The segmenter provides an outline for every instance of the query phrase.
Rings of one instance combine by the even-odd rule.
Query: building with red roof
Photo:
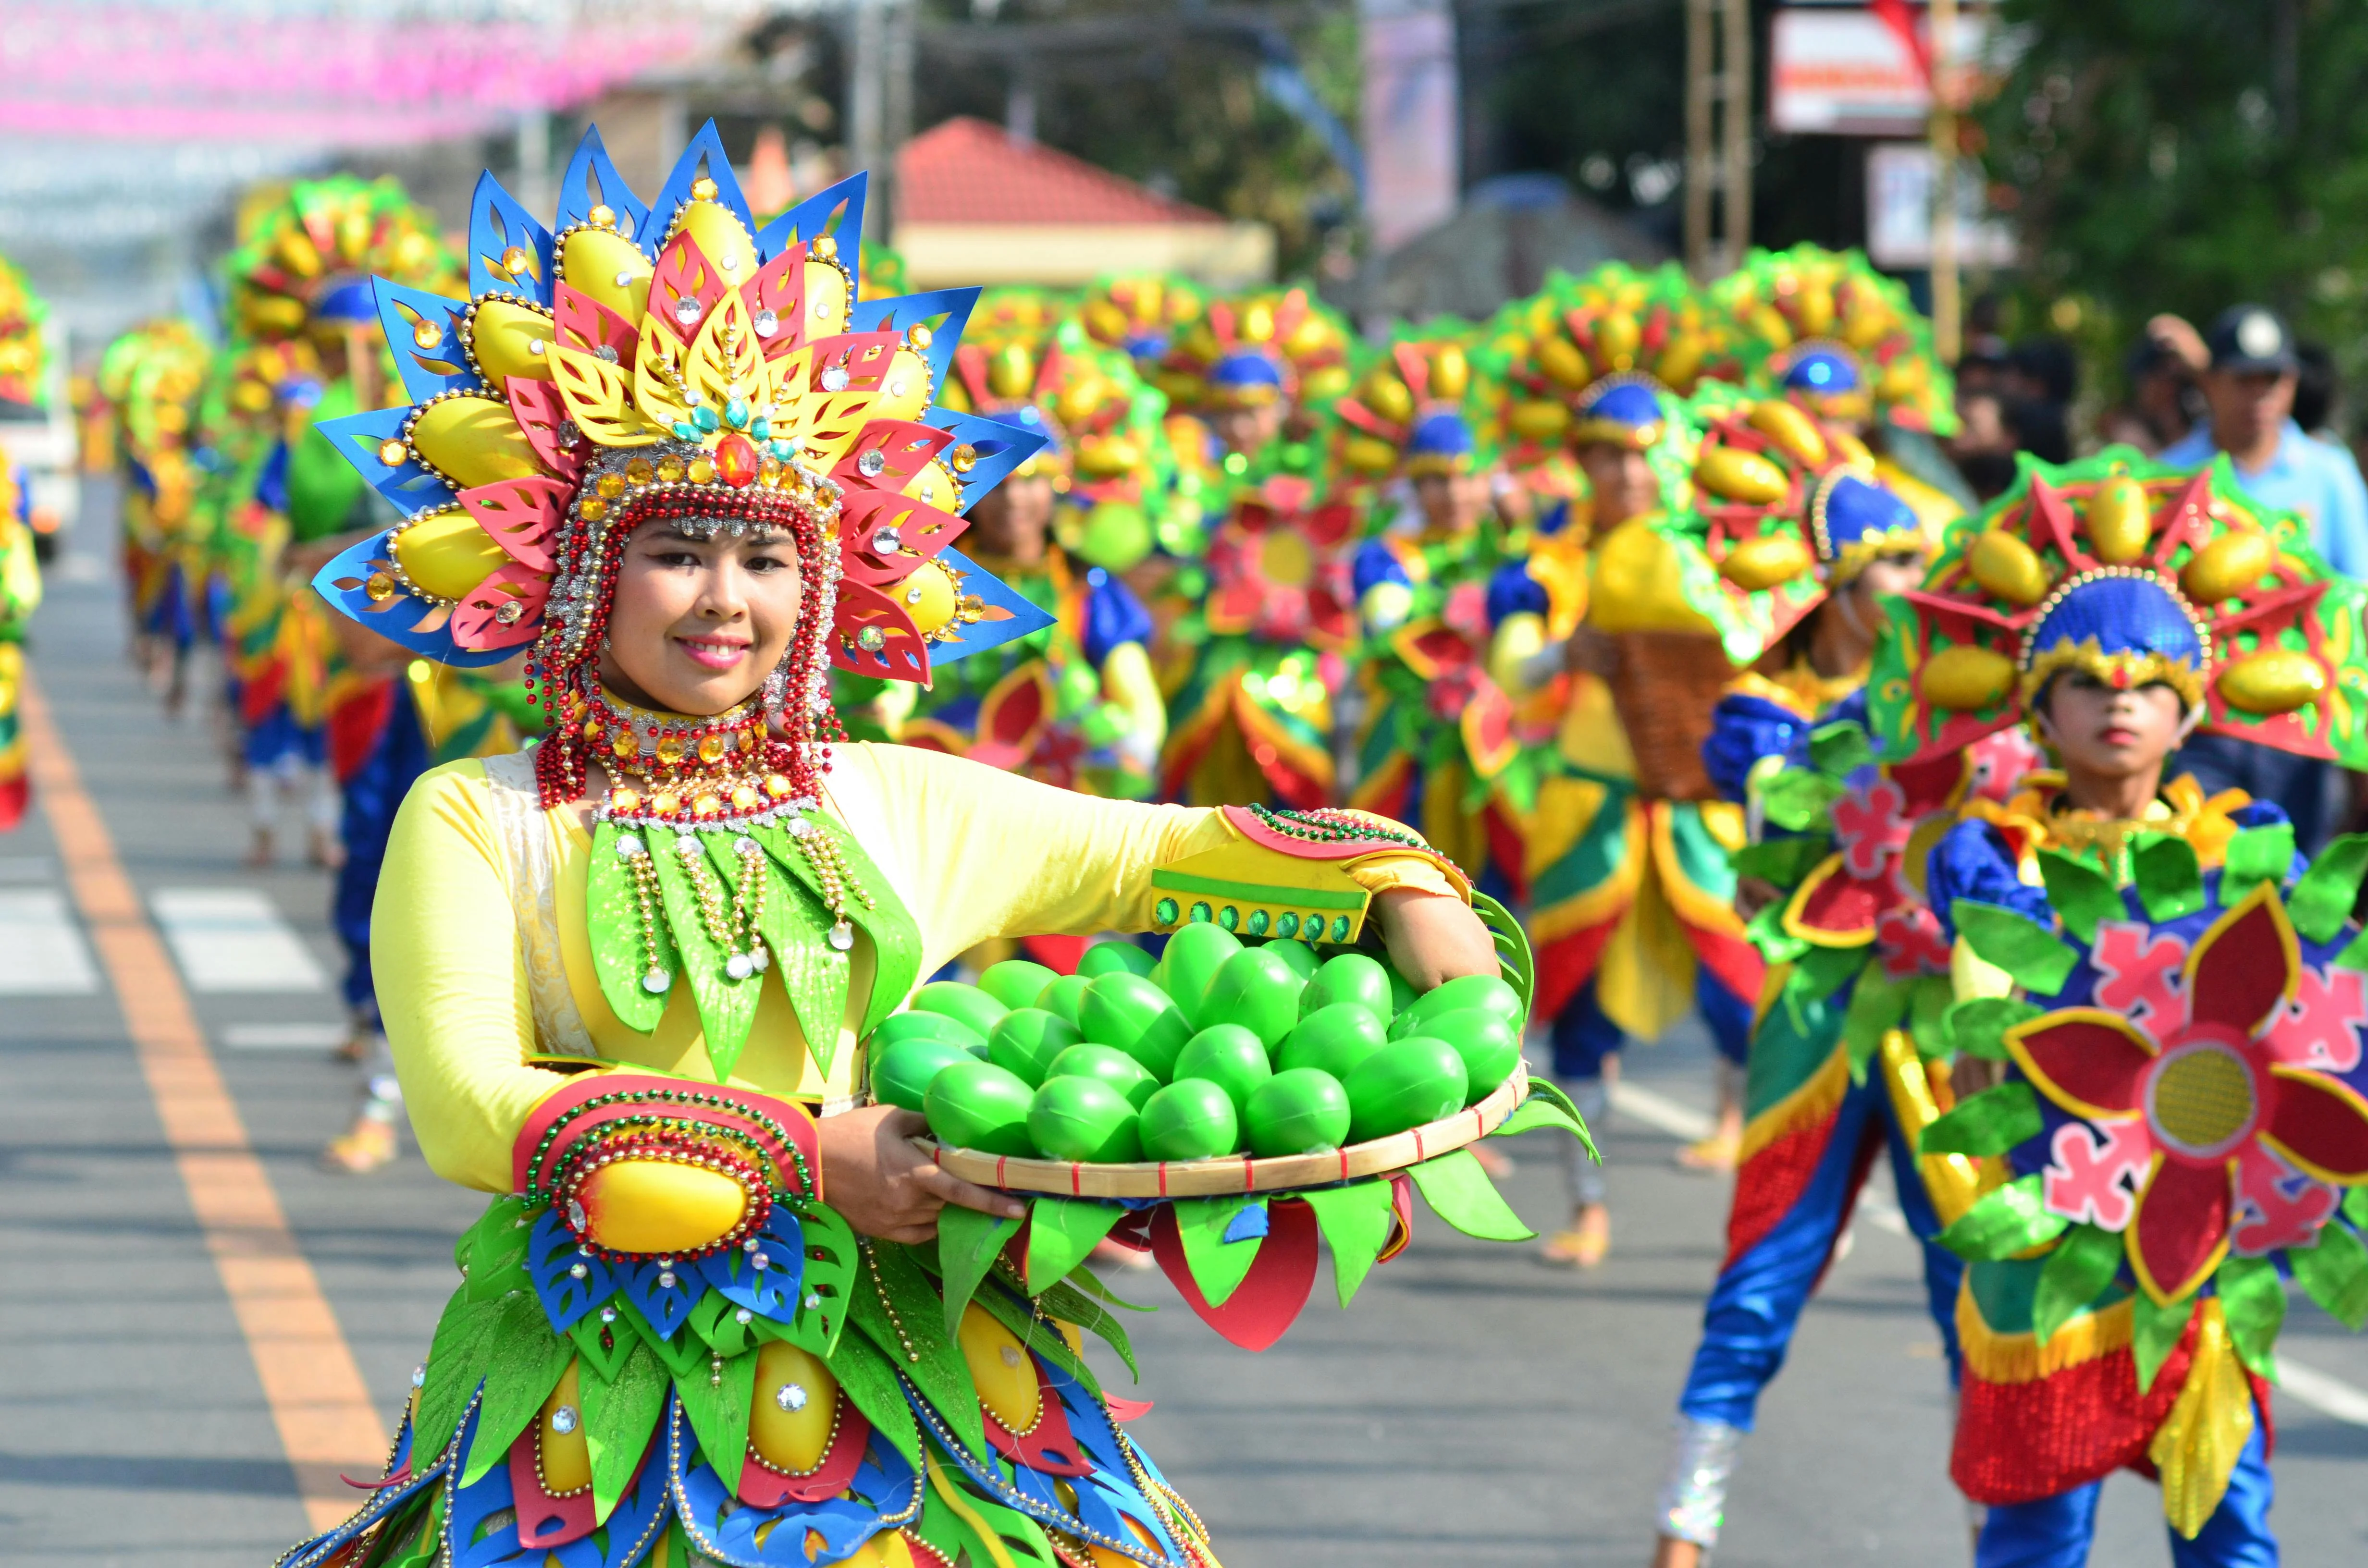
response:
[[[1237,222],[1152,190],[1074,156],[1018,138],[986,121],[964,117],[948,120],[910,140],[896,155],[894,246],[905,260],[908,286],[917,290],[966,283],[1075,286],[1110,272],[1178,272],[1221,289],[1268,280],[1274,265],[1274,233],[1263,223]]]

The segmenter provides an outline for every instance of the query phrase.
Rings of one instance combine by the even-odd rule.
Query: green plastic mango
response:
[[[1267,1048],[1251,1030],[1235,1024],[1216,1024],[1197,1033],[1185,1046],[1176,1060],[1174,1074],[1177,1082],[1204,1081],[1215,1084],[1225,1093],[1238,1112],[1246,1110],[1248,1097],[1257,1085],[1273,1074]]]
[[[1122,939],[1109,939],[1088,948],[1081,959],[1077,971],[1090,980],[1106,973],[1122,971],[1139,975],[1148,975],[1155,962],[1151,955],[1133,942]]]
[[[1093,1077],[1105,1083],[1123,1096],[1138,1111],[1160,1085],[1157,1079],[1133,1058],[1111,1047],[1082,1042],[1069,1047],[1053,1059],[1045,1075],[1045,1081],[1069,1076]]]
[[[1211,1158],[1234,1153],[1239,1142],[1239,1115],[1233,1101],[1220,1085],[1204,1080],[1184,1079],[1158,1090],[1143,1108],[1140,1123],[1142,1155],[1155,1161],[1178,1162]]]
[[[1008,1069],[1032,1086],[1042,1084],[1053,1059],[1082,1039],[1078,1027],[1046,1010],[1026,1006],[1008,1013],[990,1037],[988,1060]]]
[[[1087,988],[1080,1006],[1080,1027],[1087,1040],[1117,1048],[1133,1058],[1164,1083],[1171,1076],[1176,1057],[1194,1030],[1169,996],[1144,975],[1121,971],[1098,975]]]
[[[1475,1104],[1499,1087],[1510,1076],[1520,1055],[1520,1039],[1494,1010],[1474,1007],[1437,1015],[1429,1020],[1423,1033],[1451,1042],[1463,1061],[1467,1079],[1466,1106]]]
[[[1278,1073],[1253,1091],[1245,1117],[1250,1151],[1261,1159],[1323,1152],[1340,1147],[1348,1136],[1351,1117],[1348,1096],[1338,1080],[1316,1069],[1300,1068]]]
[[[1300,1000],[1304,983],[1289,966],[1269,949],[1252,949],[1235,953],[1210,982],[1196,1016],[1202,1028],[1226,1022],[1247,1028],[1269,1052],[1290,1033],[1300,1015]]]
[[[990,965],[979,977],[979,988],[1014,1010],[1032,1006],[1045,986],[1059,977],[1056,971],[1044,965],[1029,960],[1014,959]]]
[[[1047,1158],[1092,1163],[1129,1163],[1143,1157],[1135,1109],[1120,1092],[1097,1078],[1079,1076],[1050,1079],[1033,1094],[1027,1115],[1026,1129],[1039,1152]]]
[[[909,1110],[924,1110],[927,1090],[939,1070],[955,1062],[976,1061],[959,1042],[920,1035],[893,1043],[873,1057],[871,1078],[874,1099]]]
[[[1315,1069],[1342,1080],[1356,1065],[1383,1045],[1385,1038],[1383,1022],[1360,1004],[1342,1003],[1322,1008],[1304,1018],[1292,1028],[1273,1058],[1278,1070]]]
[[[1172,936],[1152,978],[1162,985],[1189,1020],[1200,1026],[1216,1020],[1202,1017],[1200,1006],[1212,981],[1224,965],[1242,951],[1242,945],[1233,934],[1212,923],[1198,922],[1186,925]]]
[[[1418,997],[1397,1016],[1390,1029],[1394,1038],[1407,1036],[1431,1019],[1448,1013],[1478,1007],[1493,1012],[1518,1032],[1525,1023],[1525,1011],[1518,993],[1502,978],[1493,975],[1474,975],[1452,979]]]
[[[1277,937],[1263,944],[1262,949],[1272,953],[1287,964],[1304,980],[1313,976],[1320,963],[1313,950],[1302,941]]]
[[[1057,978],[1044,987],[1034,1000],[1032,1006],[1056,1014],[1073,1024],[1079,1023],[1078,1012],[1084,993],[1093,977],[1087,975],[1075,974]]]
[[[912,1010],[937,1013],[966,1025],[983,1038],[991,1037],[994,1028],[1009,1010],[1008,1006],[975,986],[957,982],[933,982],[919,988],[910,1004]]]
[[[1426,1035],[1414,1035],[1392,1042],[1369,1056],[1349,1074],[1344,1084],[1351,1109],[1350,1142],[1361,1143],[1452,1117],[1465,1105],[1465,1072],[1462,1056],[1450,1042]]]
[[[957,1019],[941,1013],[924,1011],[909,1011],[894,1014],[882,1022],[871,1037],[871,1048],[876,1051],[912,1038],[928,1038],[951,1040],[982,1060],[987,1050],[987,1035]]]
[[[1338,955],[1323,962],[1314,972],[1299,1000],[1302,1017],[1329,1006],[1350,1004],[1364,1006],[1386,1026],[1393,1016],[1388,971],[1376,960],[1361,953],[1349,952]]]
[[[941,1069],[929,1085],[923,1108],[932,1132],[940,1142],[958,1148],[1007,1156],[1028,1157],[1035,1151],[1027,1124],[1031,1097],[1030,1086],[1015,1074],[993,1063],[974,1061],[954,1062]]]

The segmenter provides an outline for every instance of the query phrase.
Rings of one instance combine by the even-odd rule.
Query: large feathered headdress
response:
[[[378,278],[375,301],[411,403],[324,423],[323,430],[405,519],[332,561],[315,584],[337,607],[397,642],[446,663],[485,665],[531,648],[529,668],[554,718],[598,655],[625,538],[645,520],[672,519],[723,529],[778,528],[794,538],[807,589],[790,657],[767,687],[776,728],[792,743],[833,733],[824,666],[926,683],[932,665],[1041,628],[1043,614],[948,548],[965,528],[961,511],[1042,444],[1015,426],[931,406],[977,292],[963,289],[861,301],[853,270],[864,200],[863,176],[839,184],[757,228],[712,123],[694,139],[652,206],[638,201],[589,131],[563,178],[557,233],[546,230],[487,174],[473,199],[469,237],[470,298],[461,301]],[[580,788],[581,760],[558,766]]]

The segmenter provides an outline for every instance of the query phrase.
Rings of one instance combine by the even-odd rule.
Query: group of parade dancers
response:
[[[1716,1540],[1736,1451],[1878,1151],[1887,1154],[1960,1395],[1952,1477],[1975,1505],[1982,1565],[2083,1562],[2100,1479],[2125,1464],[2160,1474],[2179,1562],[2270,1562],[2264,1259],[2317,1293],[2362,1217],[2368,1111],[2355,1087],[2366,1006],[2326,967],[2329,937],[2302,913],[2310,878],[2276,807],[2164,778],[2165,763],[2194,730],[2358,765],[2361,605],[2292,517],[2249,504],[2227,467],[2172,472],[2122,448],[2059,470],[2034,464],[1978,516],[1934,444],[1954,423],[1949,376],[1903,290],[1860,257],[1797,246],[1709,283],[1611,264],[1469,324],[1439,321],[1362,339],[1303,288],[1216,295],[1176,278],[1119,278],[1079,295],[991,289],[974,305],[937,402],[1051,437],[971,510],[963,554],[1054,619],[1049,629],[947,667],[929,687],[834,676],[849,734],[939,750],[1103,797],[1364,809],[1405,823],[1525,919],[1536,955],[1535,1041],[1586,1116],[1600,1119],[1619,1051],[1698,1013],[1722,1060],[1716,1131],[1680,1157],[1736,1176],[1727,1238],[1656,1513],[1662,1563],[1697,1562]],[[146,324],[109,348],[98,382],[127,485],[124,552],[142,655],[177,704],[192,649],[213,645],[262,859],[285,796],[301,800],[314,857],[335,867],[362,1108],[325,1157],[358,1173],[395,1158],[401,1103],[370,979],[369,913],[395,809],[418,776],[448,759],[512,753],[541,725],[507,665],[464,671],[416,657],[326,609],[308,584],[338,550],[393,519],[315,422],[392,403],[380,337],[432,355],[444,327],[371,291],[373,273],[429,292],[464,292],[462,266],[399,189],[342,178],[286,186],[244,212],[221,344],[178,322]],[[1549,1262],[1593,1267],[1612,1239],[1600,1164],[1572,1156],[1569,1216],[1543,1244]],[[2283,989],[2213,1001],[2206,956],[2285,957]],[[2235,878],[2254,888],[2300,878],[2265,937]],[[2094,1005],[2068,1023],[2026,1001],[2087,985]],[[862,272],[894,281],[894,256],[864,250]]]

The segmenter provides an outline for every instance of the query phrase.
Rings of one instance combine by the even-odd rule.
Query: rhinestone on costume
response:
[[[863,626],[857,633],[855,640],[859,646],[868,651],[876,652],[884,645],[885,634],[878,626]]]
[[[710,176],[702,176],[693,181],[689,188],[690,199],[711,202],[718,198],[718,187],[716,181]]]
[[[570,1199],[567,1210],[567,1221],[572,1229],[581,1232],[588,1222],[588,1214],[580,1201]]]
[[[609,510],[608,503],[597,496],[583,498],[577,507],[579,517],[585,521],[598,523],[606,519]]]
[[[703,852],[699,841],[692,834],[683,834],[676,839],[677,852],[681,858],[687,861],[698,860]]]
[[[792,819],[789,824],[788,829],[792,837],[803,839],[814,833],[814,829],[813,823],[805,817],[801,816]]]
[[[869,546],[874,554],[884,556],[895,553],[902,549],[901,533],[892,527],[880,528],[872,536]]]
[[[1153,913],[1156,923],[1163,926],[1175,924],[1179,915],[1179,906],[1174,898],[1164,897],[1156,903]]]
[[[905,394],[906,384],[901,378],[888,381],[886,389],[888,396],[892,398],[901,398]]]
[[[509,274],[514,280],[529,276],[532,256],[522,246],[513,245],[505,249],[501,255],[499,263],[502,270]]]
[[[408,449],[404,439],[391,437],[381,442],[378,449],[378,458],[382,466],[392,468],[400,466],[407,460]]]
[[[859,457],[857,466],[860,472],[866,477],[875,478],[884,472],[886,465],[885,454],[882,449],[875,447],[866,450]]]
[[[612,499],[622,494],[626,486],[623,478],[613,472],[601,474],[595,483],[594,487],[601,496]]]
[[[538,357],[543,355],[549,347],[548,341],[539,337],[529,339],[528,346],[529,354]]]
[[[661,459],[657,465],[657,476],[662,483],[677,483],[683,478],[684,465],[679,458],[669,455]]]
[[[712,482],[716,474],[716,466],[711,459],[701,456],[691,460],[688,466],[687,475],[691,483],[705,484]]]
[[[1018,1347],[1007,1344],[999,1347],[999,1358],[1007,1367],[1016,1369],[1021,1365],[1022,1358]]]
[[[670,1267],[660,1271],[655,1278],[660,1289],[674,1289],[677,1284],[677,1276]]]
[[[698,298],[690,295],[683,295],[677,299],[674,311],[675,317],[680,324],[689,325],[697,322],[702,313],[702,307]]]
[[[595,205],[587,215],[589,220],[595,226],[602,228],[612,228],[617,219],[613,209],[605,204]]]
[[[570,1266],[568,1272],[571,1278],[580,1280],[588,1278],[589,1268],[586,1264],[580,1262]]]
[[[954,472],[958,473],[968,473],[975,465],[977,455],[975,449],[968,443],[955,445],[948,454]]]
[[[768,1255],[761,1251],[752,1255],[751,1261],[753,1267],[757,1270],[764,1270],[769,1267],[770,1259]]]
[[[718,444],[712,466],[712,472],[726,484],[734,488],[745,488],[757,478],[762,467],[762,459],[753,443],[744,436],[735,432],[725,435]]]
[[[748,979],[754,971],[754,967],[747,954],[735,952],[729,955],[725,960],[724,971],[727,978],[735,982]]]
[[[600,1321],[604,1324],[613,1324],[617,1319],[618,1315],[617,1309],[612,1306],[606,1306],[601,1309],[599,1315]]]
[[[735,1323],[745,1325],[750,1324],[753,1320],[754,1313],[750,1309],[743,1307],[736,1310],[734,1315]]]
[[[515,625],[524,617],[525,608],[521,602],[512,599],[503,603],[495,610],[495,619],[503,626]]]
[[[769,339],[778,334],[780,326],[779,315],[772,308],[765,308],[757,312],[752,318],[752,328],[757,336]]]
[[[739,258],[734,255],[727,253],[717,259],[717,265],[723,271],[727,273],[736,272],[739,266]]]
[[[616,841],[616,850],[620,858],[631,859],[640,858],[647,853],[646,846],[637,835],[620,835]]]
[[[364,588],[367,596],[373,603],[383,603],[394,597],[398,590],[393,579],[387,572],[374,572],[365,580]]]
[[[851,925],[842,918],[834,924],[828,934],[829,945],[836,950],[846,951],[851,949],[854,938]]]
[[[620,270],[614,277],[614,286],[620,289],[629,288],[634,278],[634,274],[629,270]]]
[[[810,1293],[804,1298],[803,1304],[807,1310],[816,1310],[821,1306],[822,1301],[818,1293]]]
[[[433,349],[442,343],[444,335],[444,329],[441,324],[431,320],[422,319],[415,326],[412,335],[416,346],[423,349]]]
[[[620,362],[618,351],[613,346],[604,343],[597,346],[593,351],[596,358],[607,363],[615,364]]]
[[[413,1388],[423,1388],[426,1381],[426,1369],[424,1364],[415,1367],[411,1381]]]
[[[908,333],[908,341],[915,349],[927,349],[931,344],[934,335],[926,324],[916,324]]]
[[[842,366],[833,365],[824,369],[819,377],[819,383],[824,391],[833,392],[844,391],[849,383],[848,371]]]
[[[567,1436],[576,1431],[580,1423],[579,1414],[575,1406],[563,1404],[554,1409],[550,1418],[550,1429],[559,1436]]]
[[[791,1382],[784,1384],[778,1389],[774,1397],[777,1406],[786,1414],[803,1409],[809,1401],[808,1392],[803,1385]]]
[[[652,994],[662,994],[667,991],[672,981],[668,972],[661,969],[653,968],[643,975],[642,983],[644,991]]]
[[[645,485],[651,483],[655,476],[655,467],[648,459],[635,458],[628,460],[625,469],[625,476],[628,482],[636,485]]]

